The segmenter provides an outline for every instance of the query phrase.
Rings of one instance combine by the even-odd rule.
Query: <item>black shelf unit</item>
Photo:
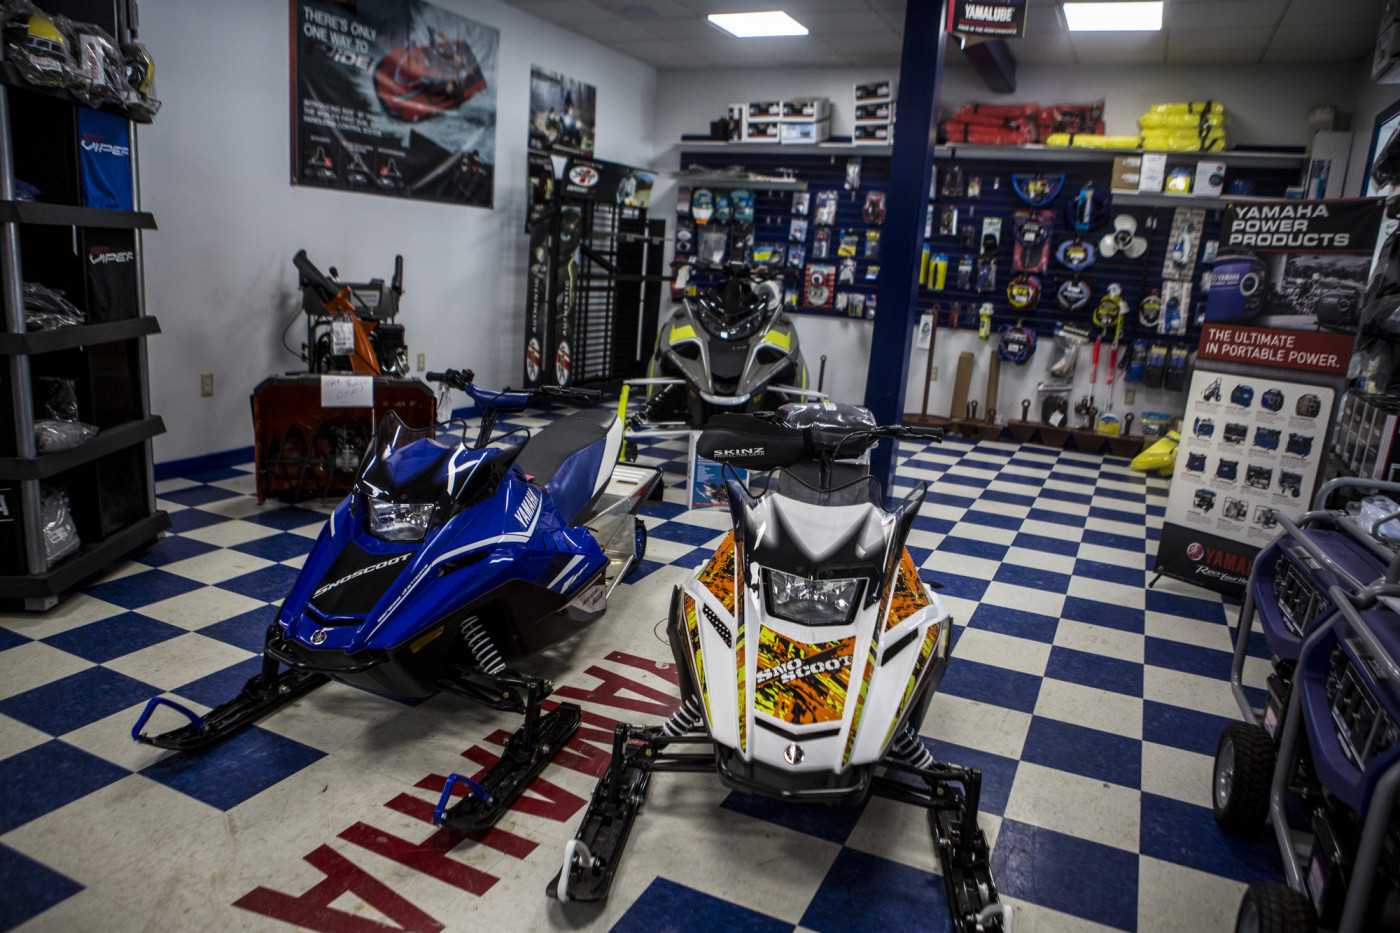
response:
[[[167,514],[156,508],[151,439],[165,430],[161,417],[150,414],[146,338],[161,331],[157,320],[145,315],[141,261],[141,231],[156,229],[153,215],[138,210],[109,210],[82,206],[78,122],[83,104],[66,90],[29,86],[12,64],[0,58],[0,367],[0,606],[18,603],[31,610],[49,609],[65,593],[157,538],[170,524]],[[35,394],[52,378],[73,381],[81,420],[100,429],[95,437],[72,449],[39,455],[34,441]],[[85,325],[41,331],[26,331],[22,292],[24,281],[59,289],[88,316]],[[46,486],[65,490],[81,543],[77,552],[50,563],[44,551],[40,501]],[[97,24],[122,41],[133,38],[134,0],[49,0],[44,9]],[[39,188],[41,202],[14,200],[19,178]],[[108,105],[100,109],[138,123],[150,120]],[[116,262],[86,261],[114,254],[122,258]],[[131,165],[136,165],[134,132],[131,141]]]

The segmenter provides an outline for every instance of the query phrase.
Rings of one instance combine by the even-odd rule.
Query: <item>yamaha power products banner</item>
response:
[[[1275,510],[1295,517],[1308,509],[1327,447],[1336,400],[1343,391],[1382,211],[1378,200],[1274,201],[1230,205],[1223,220],[1219,253],[1212,270],[1197,355],[1155,567],[1159,572],[1237,597],[1242,596],[1255,556],[1276,534]]]
[[[292,84],[292,184],[490,208],[493,204],[499,31],[419,0],[291,0]]]

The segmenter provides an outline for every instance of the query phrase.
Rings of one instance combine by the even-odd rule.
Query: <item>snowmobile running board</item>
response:
[[[162,697],[155,697],[150,700],[132,729],[132,738],[139,742],[163,748],[186,751],[200,750],[217,743],[324,684],[330,679],[324,674],[293,669],[280,674],[278,661],[265,655],[262,672],[250,678],[235,698],[218,706],[202,717],[184,705]],[[189,725],[154,736],[145,735],[141,731],[159,706],[167,706],[181,713],[191,720]]]
[[[561,900],[596,901],[606,898],[636,817],[645,800],[652,772],[714,772],[717,761],[711,737],[694,731],[678,737],[666,735],[658,728],[639,728],[620,723],[615,728],[611,763],[595,787],[575,839],[568,844],[562,870],[547,884],[547,896]],[[871,791],[879,796],[925,808],[942,871],[953,930],[957,933],[1011,933],[1011,910],[1001,903],[990,871],[989,850],[984,833],[977,824],[981,777],[980,769],[938,763],[922,769],[891,758],[881,763],[888,771],[871,780]],[[704,754],[666,752],[671,744],[705,746]],[[925,786],[891,776],[895,772],[911,775]]]

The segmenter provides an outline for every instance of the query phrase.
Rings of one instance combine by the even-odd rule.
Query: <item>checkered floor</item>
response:
[[[707,774],[658,777],[607,905],[561,907],[543,894],[604,760],[611,721],[657,722],[674,704],[674,675],[660,629],[671,587],[704,560],[725,529],[724,510],[686,511],[680,504],[684,453],[677,442],[642,448],[643,458],[668,465],[667,502],[645,508],[651,546],[641,572],[615,593],[607,614],[578,637],[528,664],[586,710],[582,733],[494,832],[469,838],[430,826],[431,807],[447,773],[489,765],[515,720],[448,695],[410,703],[330,684],[203,756],[167,753],[131,742],[128,732],[148,697],[164,694],[203,709],[232,696],[257,666],[263,633],[313,543],[330,505],[257,505],[249,466],[161,482],[157,488],[174,533],[46,615],[0,615],[0,929],[375,929],[878,931],[946,929],[944,895],[924,820],[883,799],[852,810],[790,806],[727,792]],[[1035,447],[950,440],[942,446],[901,448],[900,487],[931,483],[909,547],[957,619],[954,660],[922,728],[935,755],[984,770],[982,824],[993,844],[993,872],[1022,930],[1228,930],[1246,881],[1280,876],[1269,840],[1240,841],[1218,831],[1209,812],[1211,759],[1220,728],[1237,715],[1228,685],[1233,608],[1214,594],[1166,579],[1147,590],[1168,481],[1131,472],[1123,461]],[[1262,648],[1250,660],[1246,680],[1261,685],[1266,662]]]

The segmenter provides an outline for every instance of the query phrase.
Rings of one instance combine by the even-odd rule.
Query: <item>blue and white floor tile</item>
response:
[[[167,695],[202,711],[233,695],[256,668],[263,634],[333,504],[257,505],[250,465],[165,481],[157,489],[175,531],[46,615],[0,614],[0,930],[291,929],[341,930],[547,929],[811,931],[946,930],[945,896],[924,819],[884,799],[853,809],[796,807],[730,793],[706,774],[658,777],[606,906],[561,908],[543,895],[603,761],[612,720],[659,721],[675,702],[669,651],[659,630],[672,587],[705,559],[727,528],[726,511],[683,508],[683,442],[646,444],[642,459],[671,464],[664,503],[647,506],[648,559],[597,624],[529,665],[587,711],[581,735],[492,833],[470,838],[430,826],[431,806],[447,772],[487,766],[516,720],[447,695],[410,703],[330,684],[203,756],[176,755],[131,742],[128,730],[150,696]],[[1231,839],[1216,828],[1209,809],[1211,759],[1220,728],[1236,716],[1228,685],[1233,607],[1214,594],[1166,579],[1146,590],[1166,500],[1166,480],[1134,474],[1123,461],[1041,448],[951,440],[940,447],[903,446],[898,493],[931,484],[909,545],[957,619],[955,657],[922,727],[934,755],[983,769],[982,824],[993,846],[993,872],[1023,931],[1228,929],[1246,882],[1280,876],[1271,841]],[[1253,656],[1245,679],[1261,686],[1268,659]]]

